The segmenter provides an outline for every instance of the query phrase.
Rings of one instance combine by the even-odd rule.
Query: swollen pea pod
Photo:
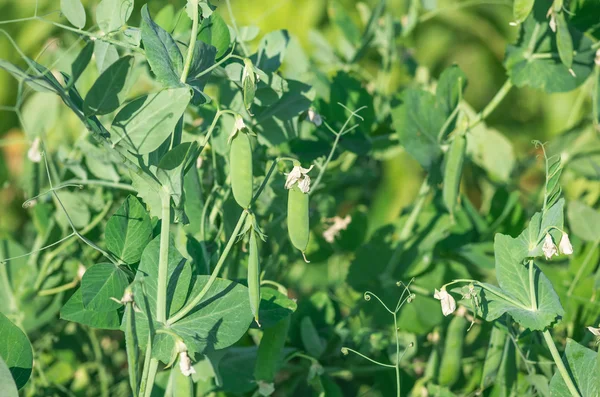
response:
[[[260,266],[258,256],[258,246],[256,234],[254,230],[250,230],[249,249],[248,272],[247,276],[250,304],[253,315],[256,322],[260,327],[259,317],[260,295]]]
[[[231,142],[230,153],[230,175],[233,194],[236,201],[242,208],[247,209],[250,205],[253,193],[253,178],[252,155],[252,149],[249,134],[242,130],[236,133]]]
[[[480,386],[481,391],[482,390],[490,386],[495,380],[502,360],[505,342],[506,342],[506,333],[498,327],[494,326],[491,333],[483,369]]]
[[[288,218],[288,233],[291,241],[294,246],[301,251],[306,262],[305,252],[308,245],[309,237],[309,195],[301,191],[297,185],[290,189],[289,188],[288,199],[288,210],[287,214]]]
[[[254,376],[256,381],[261,381],[269,383],[273,382],[279,366],[281,357],[287,336],[292,316],[288,316],[271,327],[264,330],[257,353],[257,358],[254,371]]]
[[[446,157],[443,186],[443,201],[452,217],[454,214],[454,210],[458,197],[464,159],[466,146],[466,139],[464,135],[460,135],[455,137],[451,144]]]
[[[463,316],[456,315],[451,319],[445,339],[444,351],[441,359],[440,370],[438,378],[438,385],[450,387],[458,381],[461,373],[461,363],[463,352],[464,335],[469,323]]]

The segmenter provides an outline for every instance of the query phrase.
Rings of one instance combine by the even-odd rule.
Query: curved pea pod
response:
[[[254,68],[251,60],[245,57],[243,71],[242,82],[243,98],[244,104],[247,110],[250,110],[252,104],[255,96],[256,88],[256,77],[254,72]]]
[[[301,251],[303,255],[308,245],[309,237],[309,195],[301,191],[297,185],[290,189],[289,188],[288,199],[288,233],[291,241],[294,246]]]
[[[461,363],[463,352],[464,335],[469,323],[463,316],[454,316],[450,322],[446,335],[444,349],[440,364],[440,368],[438,378],[438,385],[450,387],[458,381],[461,373]]]
[[[249,207],[252,199],[253,189],[252,149],[249,135],[243,131],[239,131],[231,141],[230,152],[230,175],[232,188],[234,197],[237,203],[245,209]]]
[[[260,327],[259,317],[260,295],[260,266],[258,258],[258,245],[256,236],[256,232],[252,231],[250,232],[249,247],[248,274],[247,276],[249,295],[251,309],[256,322]]]
[[[454,138],[446,155],[446,159],[444,171],[443,190],[443,201],[452,217],[454,214],[454,210],[458,197],[466,146],[466,138],[462,135]]]
[[[502,360],[505,342],[506,342],[506,333],[496,326],[493,326],[484,363],[480,386],[482,390],[490,386],[495,380]]]
[[[288,316],[271,327],[264,330],[257,354],[257,358],[254,371],[254,376],[256,381],[260,381],[272,383],[279,367],[280,361],[287,336],[291,318],[291,316]]]

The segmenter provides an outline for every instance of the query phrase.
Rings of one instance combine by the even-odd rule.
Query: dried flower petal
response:
[[[456,302],[454,298],[443,288],[440,292],[436,289],[433,297],[441,301],[442,313],[447,316],[453,313],[456,309]]]
[[[545,237],[544,242],[542,249],[546,259],[550,259],[553,256],[557,256],[558,254],[558,250],[551,236],[548,232]]]

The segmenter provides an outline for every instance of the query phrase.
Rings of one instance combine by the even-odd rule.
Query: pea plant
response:
[[[22,223],[0,239],[0,379],[7,396],[63,395],[68,396],[367,395],[380,396],[598,396],[600,392],[599,211],[600,8],[594,1],[528,0],[442,4],[413,0],[398,8],[385,0],[357,4],[355,11],[335,0],[326,2],[327,34],[312,29],[305,44],[284,29],[263,33],[236,20],[238,2],[189,0],[178,5],[129,0],[35,2],[32,16],[0,21],[2,38],[16,56],[0,56],[0,66],[15,82],[14,103],[0,110],[16,119],[27,147],[20,170],[3,181]],[[452,24],[467,14],[475,23],[460,28],[472,36],[497,8],[511,17],[504,26],[519,37],[503,53],[503,85],[482,104],[470,104],[470,87],[478,84],[467,65],[421,61],[419,48],[438,19]],[[550,141],[520,118],[528,99],[570,94],[568,116],[555,120],[558,131]],[[60,39],[48,41],[37,56],[23,50],[10,27],[25,23],[48,27]],[[415,194],[401,203],[405,190]]]

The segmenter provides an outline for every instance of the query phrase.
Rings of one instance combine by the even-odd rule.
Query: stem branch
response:
[[[543,333],[544,338],[559,372],[561,375],[566,385],[570,392],[573,397],[580,397],[580,395],[568,372],[567,368],[565,366],[549,331],[545,330]]]

